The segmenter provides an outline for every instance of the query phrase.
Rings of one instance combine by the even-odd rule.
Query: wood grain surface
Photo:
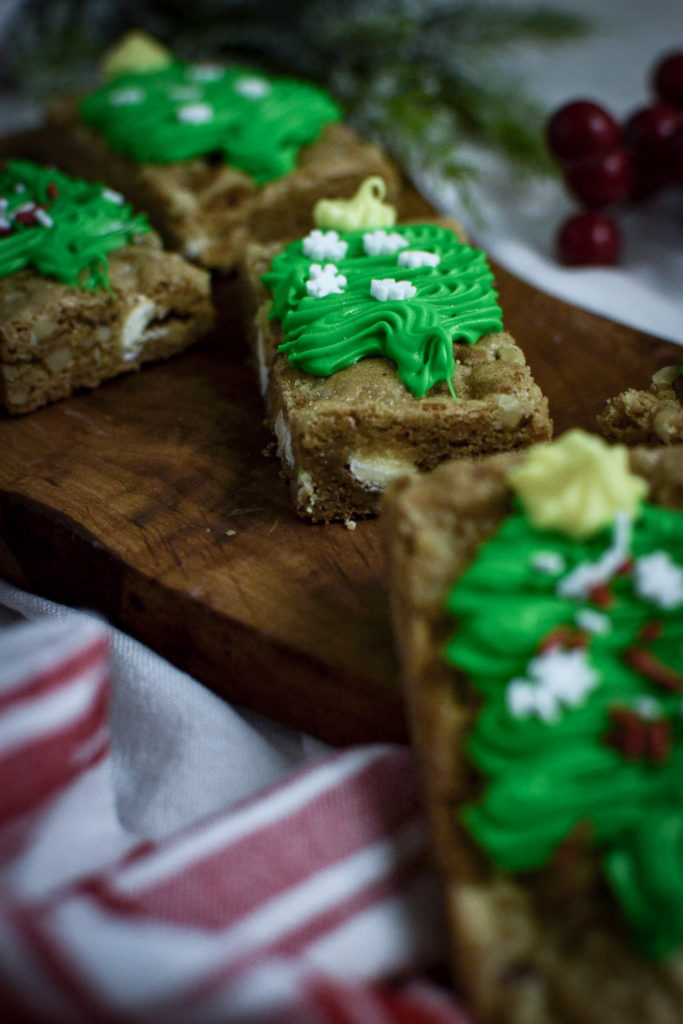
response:
[[[309,525],[294,515],[265,426],[255,375],[248,363],[234,280],[215,287],[221,312],[219,329],[185,354],[19,418],[0,418],[0,576],[26,589],[74,606],[94,609],[224,697],[335,744],[407,739],[391,633],[378,522],[365,520],[352,531],[341,525]],[[568,306],[495,267],[506,325],[523,347],[538,382],[548,397],[557,433],[575,424],[594,430],[594,417],[609,396],[628,386],[645,387],[655,369],[682,360],[680,348]],[[411,194],[407,208],[418,209],[421,201]]]

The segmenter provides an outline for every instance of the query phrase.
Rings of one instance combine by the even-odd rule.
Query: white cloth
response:
[[[127,634],[109,628],[112,687],[110,714],[112,740],[112,762],[118,811],[123,825],[136,835],[157,839],[253,794],[329,750],[325,744],[251,712],[235,709]],[[54,620],[78,622],[91,616],[26,593],[0,580],[0,626],[4,620],[6,629],[0,629],[0,666],[8,659],[2,645],[9,623],[28,619],[39,623]]]
[[[200,1024],[256,1021],[366,1024],[368,1018],[407,1024],[416,1012],[426,1024],[467,1024],[454,997],[420,981],[420,972],[441,962],[445,943],[440,897],[430,862],[416,767],[409,749],[395,745],[364,745],[337,752],[268,721],[237,712],[158,657],[93,616],[44,602],[0,583],[0,599],[6,609],[27,615],[0,629],[0,1006],[16,1009],[18,1019],[39,1022],[157,1021]]]
[[[422,191],[440,210],[463,219],[474,240],[499,264],[531,284],[570,303],[654,335],[683,345],[683,186],[638,207],[618,207],[613,211],[624,236],[623,258],[618,268],[563,268],[554,258],[554,239],[561,221],[581,207],[566,191],[561,181],[535,177],[524,182],[505,162],[477,152],[471,154],[480,178],[471,188],[476,217],[455,190],[428,173],[417,178]],[[551,113],[563,104],[578,98],[593,99],[622,122],[632,111],[653,101],[650,78],[655,63],[676,48],[683,49],[683,8],[678,0],[654,0],[646,5],[625,3],[619,0],[544,0],[543,6],[581,14],[590,20],[595,28],[587,37],[557,46],[520,48],[505,63],[506,72]],[[506,0],[509,6],[526,6],[518,0]]]

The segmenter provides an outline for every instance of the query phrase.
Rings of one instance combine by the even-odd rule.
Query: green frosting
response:
[[[398,376],[414,395],[421,397],[438,381],[446,381],[450,389],[455,363],[453,347],[455,342],[474,343],[485,333],[502,331],[502,316],[484,253],[458,241],[451,231],[434,225],[406,225],[384,230],[381,234],[399,237],[405,244],[395,252],[368,256],[363,238],[379,234],[366,229],[338,235],[339,239],[348,245],[345,255],[330,260],[305,253],[307,239],[295,241],[274,258],[270,271],[262,278],[273,294],[272,317],[281,321],[284,337],[280,350],[286,353],[291,363],[314,375],[327,376],[366,357],[383,356],[396,363]],[[317,297],[307,290],[312,265],[331,263],[345,283],[339,283],[340,292]],[[408,298],[390,298],[382,302],[371,295],[372,282],[389,280],[414,286],[415,295]],[[413,251],[438,255],[438,265],[400,266],[399,254]],[[337,236],[337,232],[324,232],[323,236]]]
[[[499,868],[515,873],[541,869],[578,826],[587,826],[612,889],[644,952],[654,957],[665,956],[683,943],[683,728],[681,688],[683,684],[683,598],[674,596],[683,578],[683,515],[646,504],[632,531],[629,565],[608,583],[608,605],[602,607],[605,590],[579,598],[559,595],[558,582],[580,563],[598,561],[611,542],[609,530],[583,542],[533,528],[521,513],[513,513],[484,547],[448,597],[448,607],[460,625],[447,647],[446,660],[466,672],[484,699],[467,750],[486,782],[481,797],[462,812],[466,826]],[[582,669],[569,672],[567,694],[542,714],[514,702],[514,687],[538,694],[539,678],[533,664],[545,639],[558,629],[564,630],[563,655],[578,641],[586,646],[573,656],[585,661]],[[641,557],[668,552],[668,578],[675,592],[668,607],[659,607],[636,580]],[[605,632],[587,630],[583,614],[601,612]],[[542,571],[534,564],[540,551],[563,561]],[[583,690],[576,681],[587,669],[591,680]],[[655,588],[663,595],[667,587],[660,581]]]
[[[13,160],[6,163],[0,173],[0,276],[7,276],[30,265],[42,276],[55,278],[69,285],[79,285],[86,288],[109,287],[107,254],[130,243],[135,237],[152,230],[144,214],[135,214],[120,195],[99,184],[93,184],[70,177],[52,168],[43,167],[24,160]]]
[[[324,125],[340,120],[341,109],[326,93],[312,85],[294,80],[256,75],[239,68],[174,62],[158,70],[123,73],[81,102],[81,116],[103,133],[111,149],[141,163],[166,163],[217,154],[230,165],[244,171],[260,183],[286,175],[294,168],[300,147],[317,139]]]

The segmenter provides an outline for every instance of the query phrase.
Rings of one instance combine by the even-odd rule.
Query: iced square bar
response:
[[[174,253],[166,252],[144,217],[133,212],[118,193],[25,161],[10,161],[0,173],[0,402],[9,413],[24,413],[66,396],[80,387],[93,388],[110,377],[139,368],[143,363],[171,356],[195,342],[212,327],[214,318],[209,274]]]
[[[588,515],[605,504],[588,479],[621,501],[624,466],[636,481],[623,509],[589,535],[569,537],[550,516],[544,528],[530,522],[510,475],[528,464],[526,452],[444,464],[432,473],[397,480],[385,495],[382,516],[393,624],[414,744],[418,755],[450,929],[452,974],[480,1024],[676,1024],[683,1004],[683,926],[680,855],[683,814],[679,788],[683,630],[683,448],[608,448],[608,458],[593,461],[594,437],[584,463],[575,470],[547,446],[538,478],[549,502],[564,492],[572,522],[574,498]]]
[[[276,436],[282,468],[299,514],[314,521],[348,520],[376,514],[382,493],[391,478],[411,470],[425,471],[452,457],[472,458],[549,438],[552,428],[546,400],[533,379],[523,353],[512,336],[502,329],[501,315],[484,254],[465,244],[456,221],[339,232],[317,228],[287,248],[250,246],[243,267],[249,314],[253,322],[251,342],[269,423]]]
[[[678,444],[683,442],[683,367],[678,365],[664,367],[655,372],[647,389],[630,388],[609,399],[598,418],[598,426],[603,435],[611,440],[629,444]]]
[[[48,107],[46,150],[61,168],[89,179],[106,181],[147,214],[166,245],[205,267],[225,272],[233,270],[247,241],[294,238],[308,230],[313,203],[322,195],[350,196],[366,176],[379,173],[395,188],[399,176],[388,158],[374,145],[364,141],[342,121],[342,110],[323,90],[303,81],[274,77],[233,66],[178,61],[170,54],[158,64],[138,70],[117,64],[115,75],[88,97],[59,97]]]

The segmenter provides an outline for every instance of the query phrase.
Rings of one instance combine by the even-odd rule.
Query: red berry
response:
[[[683,186],[683,123],[670,141],[669,148],[671,172],[672,180]]]
[[[551,153],[560,163],[569,164],[586,157],[605,153],[617,147],[620,141],[620,131],[617,124],[608,112],[594,102],[583,100],[577,100],[563,106],[552,116],[547,126],[547,143]]]
[[[625,143],[630,147],[637,162],[643,166],[658,167],[664,171],[669,159],[669,142],[683,122],[680,112],[673,106],[665,104],[658,104],[639,109],[630,116],[624,128]]]
[[[653,84],[656,94],[665,102],[678,107],[683,107],[683,52],[672,53],[660,61],[654,69]]]
[[[646,200],[671,185],[675,179],[673,167],[669,166],[666,170],[635,163],[634,168],[634,179],[631,194],[629,198],[636,202]]]
[[[569,189],[581,202],[590,207],[598,207],[622,202],[630,197],[633,188],[634,174],[632,161],[625,149],[617,148],[608,153],[586,158],[570,166],[566,173],[566,182]]]
[[[564,264],[570,266],[593,265],[613,265],[619,262],[621,247],[621,236],[616,222],[606,214],[595,211],[585,211],[569,217],[560,228],[557,236],[556,247],[558,259]]]

